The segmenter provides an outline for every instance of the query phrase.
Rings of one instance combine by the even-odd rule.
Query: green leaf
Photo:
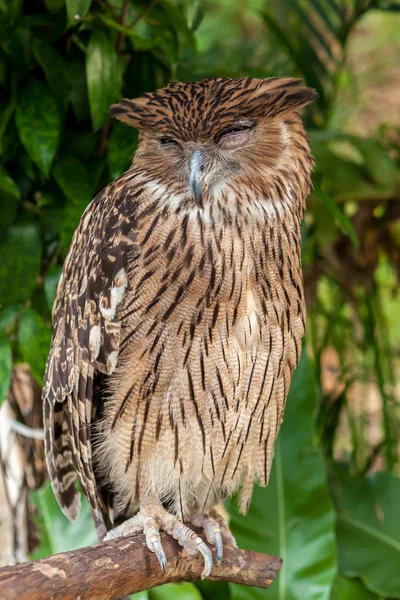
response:
[[[66,67],[62,58],[55,48],[44,39],[34,39],[32,45],[32,50],[36,59],[41,67],[45,75],[51,89],[54,97],[57,101],[59,108],[65,111],[68,101],[70,86],[66,73]]]
[[[0,249],[1,258],[0,265],[0,306],[23,303],[30,298],[32,292],[35,286],[37,277],[39,275],[41,263],[41,243],[38,228],[33,224],[16,224],[9,228],[4,238],[4,241]]]
[[[18,330],[18,341],[19,351],[23,360],[29,364],[33,375],[39,384],[43,386],[43,377],[52,334],[40,315],[34,309],[28,308],[22,312],[19,323]]]
[[[122,123],[117,122],[113,124],[113,128],[108,142],[107,153],[107,160],[111,176],[114,179],[118,177],[129,168],[132,162],[133,155],[137,145],[138,135],[136,130],[123,124]]]
[[[297,600],[301,598],[309,600],[328,600],[332,583],[336,573],[335,538],[335,517],[326,486],[326,470],[321,452],[315,445],[314,415],[316,408],[316,379],[311,362],[304,352],[294,376],[287,402],[284,421],[275,446],[275,455],[268,488],[255,487],[249,513],[246,517],[233,513],[231,524],[239,546],[283,557],[283,564],[280,574],[269,590],[249,590],[232,586],[232,597],[237,599],[248,598],[274,600]]]
[[[400,593],[400,525],[399,514],[400,480],[389,473],[381,472],[369,478],[355,479],[343,475],[337,493],[339,512],[337,531],[340,572],[350,577],[359,577],[367,588],[373,592],[386,598],[400,599]]]
[[[149,600],[202,600],[202,596],[194,584],[190,583],[178,583],[174,584],[168,584],[148,591]]]
[[[88,47],[86,57],[86,73],[91,116],[94,130],[97,130],[104,124],[108,117],[108,112],[110,105],[120,99],[121,95],[121,70],[118,55],[113,44],[111,36],[100,30],[95,29],[92,33]]]
[[[83,163],[72,157],[70,157],[58,162],[53,169],[53,175],[68,201],[64,211],[64,216],[61,228],[61,241],[64,248],[68,247],[75,229],[86,207],[93,198],[94,190],[96,183],[92,175]]]
[[[0,405],[4,399],[5,399],[10,385],[12,370],[12,351],[10,343],[4,333],[0,332]]]
[[[67,15],[68,27],[75,25],[81,20],[85,17],[90,7],[92,0],[66,0]]]
[[[51,312],[56,295],[59,280],[61,276],[62,271],[62,267],[60,265],[56,265],[49,268],[44,279],[44,288],[47,304],[50,312]]]
[[[45,486],[32,494],[32,498],[40,516],[39,524],[42,538],[42,543],[40,548],[32,557],[32,559],[38,559],[58,553],[65,552],[94,544],[98,543],[91,515],[90,506],[84,497],[82,497],[82,505],[80,514],[78,518],[75,522],[70,522],[61,511],[53,492],[49,482]]]
[[[349,136],[343,135],[342,138],[347,140],[360,151],[363,157],[365,167],[376,183],[394,191],[400,178],[398,169],[395,163],[384,149],[379,146],[374,140],[366,138],[361,138],[354,136]]]
[[[19,95],[18,100],[16,114],[16,124],[20,138],[25,148],[32,159],[46,176],[49,174],[50,168],[57,148],[61,125],[60,118],[56,103],[48,87],[45,83],[37,81],[33,81],[24,86]]]
[[[323,203],[340,226],[342,230],[352,241],[355,247],[359,248],[359,241],[355,230],[351,221],[331,196],[322,192],[323,191],[316,186],[313,193],[316,198],[317,198]]]
[[[46,7],[49,11],[54,13],[59,11],[65,3],[65,0],[44,0],[45,5]]]
[[[4,231],[11,225],[15,218],[17,211],[17,207],[20,196],[20,190],[12,179],[5,170],[0,168],[0,231]]]
[[[334,582],[331,595],[330,600],[378,600],[377,596],[369,591],[357,580],[346,578],[338,574]]]

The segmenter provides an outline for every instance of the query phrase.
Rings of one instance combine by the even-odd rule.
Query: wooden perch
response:
[[[145,590],[170,582],[185,581],[193,581],[199,578],[203,567],[201,556],[188,557],[175,540],[162,533],[163,546],[168,560],[168,572],[163,574],[155,556],[149,552],[145,544],[143,535],[135,535],[106,542],[98,545],[56,555],[43,559],[0,569],[0,600],[116,600],[126,595]],[[217,581],[225,581],[268,589],[281,568],[281,558],[227,547],[224,551],[224,559],[220,565],[215,565],[209,579]]]

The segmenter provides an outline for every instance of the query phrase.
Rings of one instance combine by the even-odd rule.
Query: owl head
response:
[[[239,185],[244,189],[247,185],[262,189],[275,174],[298,168],[303,156],[305,176],[309,173],[312,163],[305,134],[298,112],[316,98],[316,92],[304,86],[300,80],[289,78],[256,79],[252,78],[231,79],[219,78],[197,82],[173,83],[164,88],[132,100],[125,99],[111,107],[111,115],[139,130],[139,145],[133,163],[155,181],[162,181],[164,185],[178,186],[189,193],[193,201],[200,206],[218,190]]]

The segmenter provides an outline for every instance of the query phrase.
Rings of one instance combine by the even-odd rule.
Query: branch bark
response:
[[[98,545],[56,555],[43,559],[0,569],[0,599],[8,600],[117,600],[123,596],[158,586],[167,583],[181,581],[193,581],[199,578],[203,567],[201,557],[186,555],[175,540],[163,533],[162,540],[164,549],[168,560],[168,572],[163,574],[155,557],[146,547],[143,535],[135,535],[102,543]],[[215,565],[209,579],[216,581],[227,581],[245,585],[268,588],[278,574],[282,562],[280,558],[228,547],[224,549],[224,559],[220,565]]]

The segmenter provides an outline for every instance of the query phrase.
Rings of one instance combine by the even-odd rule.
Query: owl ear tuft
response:
[[[309,104],[315,101],[318,95],[314,89],[306,87],[300,79],[288,78],[271,78],[263,81],[257,89],[258,101],[261,105],[260,110],[264,110],[264,116],[272,116],[286,112],[293,111],[298,111]]]
[[[133,127],[138,128],[144,127],[149,124],[149,111],[146,105],[145,98],[139,98],[134,100],[124,99],[117,104],[112,105],[109,110],[111,116],[119,120],[124,122]]]

